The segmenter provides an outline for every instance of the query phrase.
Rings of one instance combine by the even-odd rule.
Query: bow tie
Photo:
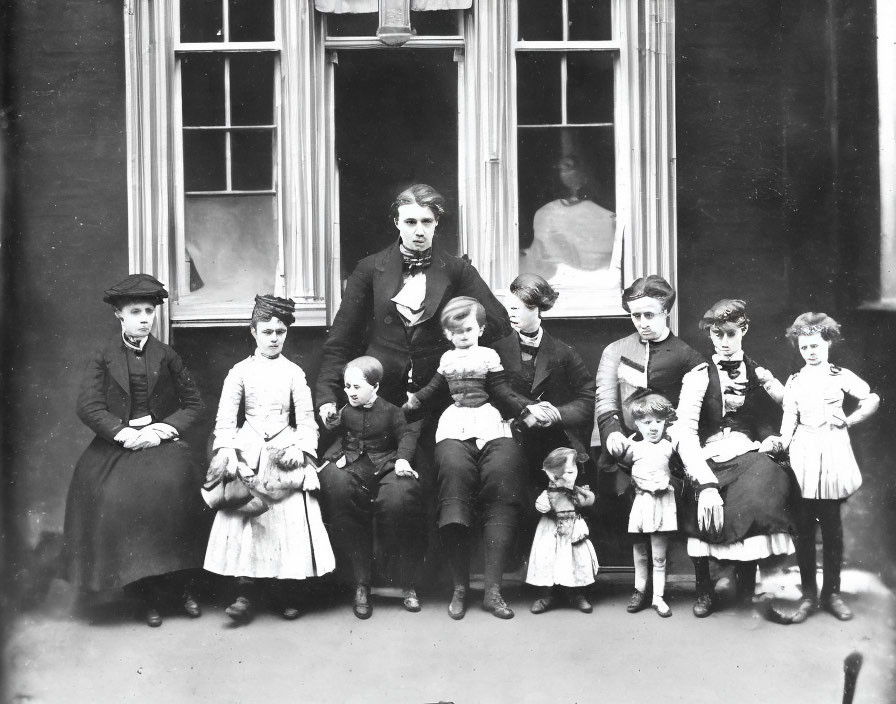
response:
[[[716,363],[720,369],[728,374],[729,378],[736,379],[740,374],[740,367],[742,362],[738,360],[720,360]]]
[[[430,249],[418,254],[409,255],[402,252],[403,270],[412,274],[426,269],[431,265],[432,257],[432,251]]]
[[[537,355],[539,348],[538,346],[531,345],[521,342],[520,347],[521,353],[530,355],[533,357]]]

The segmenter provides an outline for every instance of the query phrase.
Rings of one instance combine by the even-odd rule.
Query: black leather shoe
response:
[[[485,592],[482,604],[483,609],[490,612],[495,616],[502,619],[510,619],[514,617],[514,613],[507,605],[497,587],[490,587]]]
[[[191,594],[184,594],[183,608],[184,612],[191,618],[199,618],[202,614],[200,606]]]
[[[818,604],[816,599],[812,598],[803,598],[795,611],[790,618],[790,624],[799,624],[804,622],[813,614],[818,610]]]
[[[453,591],[452,598],[448,607],[448,613],[451,618],[455,620],[460,620],[464,618],[466,611],[466,587],[462,586],[455,586]]]
[[[421,606],[420,601],[416,593],[415,589],[409,589],[404,591],[403,600],[403,605],[406,611],[415,613],[421,611]]]
[[[252,618],[252,607],[250,601],[246,598],[241,596],[236,599],[234,603],[229,606],[225,609],[225,614],[237,624],[245,624],[250,622]]]
[[[531,613],[536,614],[541,614],[552,609],[555,605],[555,596],[547,596],[535,600],[530,608]]]
[[[299,609],[292,607],[285,607],[281,614],[282,618],[286,620],[293,620],[297,619],[300,615]]]
[[[360,619],[367,619],[371,617],[372,613],[372,606],[369,601],[370,591],[368,586],[362,584],[357,586],[353,604],[353,611],[355,616]]]
[[[154,628],[158,627],[162,625],[162,617],[158,609],[154,608],[148,608],[145,613],[145,621],[148,626]]]
[[[713,612],[713,602],[712,597],[708,594],[699,594],[697,597],[693,607],[693,613],[695,617],[700,618],[708,617]]]
[[[822,599],[821,605],[823,609],[827,611],[841,621],[846,621],[852,619],[853,615],[849,608],[842,599],[839,593],[835,593],[827,597]]]
[[[648,606],[648,602],[646,592],[644,592],[634,589],[631,596],[629,603],[626,608],[628,613],[636,613],[642,610]]]
[[[584,595],[580,593],[576,593],[569,596],[569,605],[583,613],[592,613],[593,609],[592,605]]]
[[[672,616],[672,612],[671,609],[665,601],[660,597],[654,597],[655,601],[652,603],[652,607],[660,617],[664,618],[668,618]],[[656,603],[656,599],[658,599],[660,603]]]

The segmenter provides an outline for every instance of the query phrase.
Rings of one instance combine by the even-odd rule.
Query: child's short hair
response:
[[[562,469],[566,467],[571,457],[575,463],[578,455],[575,449],[560,447],[549,453],[543,462],[543,470],[553,475],[558,475]]]
[[[445,330],[452,330],[459,325],[460,322],[468,317],[471,313],[475,312],[476,319],[479,326],[483,326],[486,321],[486,312],[484,307],[479,301],[474,298],[466,296],[461,296],[450,299],[444,306],[440,319],[441,326]]]
[[[362,373],[366,381],[371,385],[376,385],[381,381],[384,373],[383,367],[380,361],[374,357],[370,356],[361,356],[348,362],[343,369],[343,376],[348,369],[353,368],[359,369]]]
[[[665,421],[668,423],[673,421],[677,418],[674,406],[667,398],[657,392],[637,393],[630,397],[628,403],[631,416],[636,420],[640,420],[648,416],[651,416]]]
[[[808,312],[798,316],[794,322],[786,331],[786,336],[794,346],[798,348],[798,337],[819,333],[823,339],[831,343],[841,341],[840,325],[831,317],[823,313]]]
[[[746,312],[746,305],[744,301],[739,299],[722,299],[714,304],[704,315],[697,325],[703,330],[710,329],[724,329],[726,325],[736,326],[745,331],[750,322]]]

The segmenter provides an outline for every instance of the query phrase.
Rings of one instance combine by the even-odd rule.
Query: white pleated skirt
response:
[[[206,553],[204,569],[218,574],[261,578],[300,579],[324,575],[335,569],[335,559],[322,519],[318,501],[313,495],[303,491],[295,491],[279,501],[272,503],[268,511],[258,516],[246,516],[230,511],[219,511],[213,524]]]
[[[636,491],[629,519],[628,533],[651,533],[677,531],[678,527],[674,492],[671,487],[658,494],[652,494],[648,492]]]
[[[599,566],[596,554],[592,544],[587,538],[576,543],[572,543],[570,537],[571,525],[558,525],[558,521],[552,516],[546,515],[541,518],[537,528],[530,554],[526,582],[538,586],[550,586],[583,587],[594,583]],[[576,521],[583,520],[577,516]]]
[[[827,426],[815,427],[799,425],[793,437],[789,451],[791,465],[802,492],[803,498],[818,499],[843,499],[853,494],[862,485],[862,477],[852,449],[847,429]]]

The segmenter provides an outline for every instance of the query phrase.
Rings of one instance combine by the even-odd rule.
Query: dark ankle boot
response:
[[[514,617],[514,613],[506,604],[500,592],[500,587],[497,585],[486,586],[482,606],[484,610],[489,611],[495,616],[502,619],[510,619]]]
[[[248,597],[240,596],[229,606],[225,610],[225,614],[229,617],[236,623],[240,625],[246,624],[251,621],[253,614],[253,607]]]
[[[467,587],[464,585],[455,585],[450,603],[448,607],[448,613],[451,618],[455,620],[461,620],[465,616],[466,610],[466,603]]]
[[[356,588],[353,605],[353,611],[356,617],[360,619],[368,619],[372,614],[372,606],[370,602],[370,589],[368,585],[364,584],[358,584]]]
[[[696,599],[693,608],[693,613],[695,617],[704,618],[710,615],[713,610],[713,590],[714,586],[710,574],[709,563],[709,559],[705,557],[699,557],[697,558],[692,558],[695,569],[696,593]]]

